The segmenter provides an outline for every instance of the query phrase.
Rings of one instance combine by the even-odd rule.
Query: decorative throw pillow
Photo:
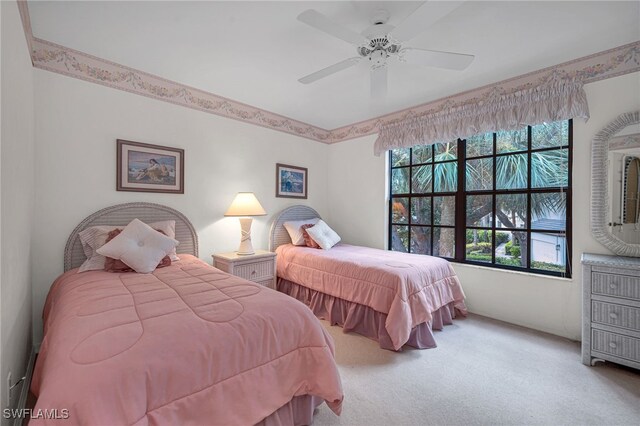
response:
[[[314,241],[323,249],[328,250],[336,244],[341,240],[340,236],[333,230],[323,221],[319,220],[315,226],[306,229],[307,232]]]
[[[112,258],[107,256],[105,260],[104,270],[108,272],[133,272],[135,271],[119,259]],[[165,267],[171,265],[171,259],[169,255],[166,255],[160,262],[157,266],[157,268]],[[105,243],[107,243],[120,234],[122,230],[118,228],[110,232]],[[166,235],[162,230],[156,229],[156,231]]]
[[[150,273],[154,271],[162,259],[167,255],[178,245],[177,241],[158,232],[138,219],[134,219],[124,228],[120,234],[97,250],[98,253],[106,257],[116,258],[121,260],[127,265],[139,273]]]
[[[91,270],[103,270],[105,267],[105,257],[97,253],[97,250],[105,244],[109,233],[115,229],[120,229],[124,227],[119,227],[107,225],[89,227],[85,229],[78,234],[81,242],[86,259],[84,263],[79,268],[78,272],[83,272]],[[172,220],[154,222],[149,224],[153,229],[160,230],[166,235],[171,238],[175,238],[175,221]],[[174,248],[169,255],[172,261],[176,261],[180,260]]]
[[[291,239],[292,244],[299,246],[305,245],[304,236],[301,227],[305,224],[310,224],[315,225],[321,219],[317,218],[312,219],[293,221],[288,221],[283,224],[289,235]]]
[[[175,239],[175,220],[167,220],[165,221],[161,221],[155,222],[148,224],[152,228],[162,233],[170,238]],[[175,246],[168,255],[172,261],[178,261],[181,259],[177,255]]]
[[[104,256],[97,254],[96,250],[105,244],[109,233],[118,227],[112,226],[108,226],[95,226],[87,228],[80,232],[79,236],[86,259],[80,267],[78,272],[83,272],[93,270],[104,270],[105,260]]]
[[[320,249],[321,248],[311,237],[307,231],[307,229],[312,227],[316,225],[312,224],[305,224],[301,226],[301,227],[303,234],[305,245],[308,247]]]

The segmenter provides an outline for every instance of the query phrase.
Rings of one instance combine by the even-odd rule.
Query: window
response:
[[[531,126],[515,131],[502,131],[484,134],[445,143],[392,150],[390,156],[389,249],[399,251],[438,256],[454,261],[561,276],[570,276],[571,230],[571,160],[572,122],[568,120]]]

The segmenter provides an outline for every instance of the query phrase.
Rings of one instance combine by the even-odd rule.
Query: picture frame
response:
[[[288,198],[307,199],[308,169],[306,168],[279,163],[276,163],[276,197],[283,198]]]
[[[117,177],[116,190],[122,191],[168,193],[184,194],[184,150],[182,149],[117,139],[117,158],[116,173]]]

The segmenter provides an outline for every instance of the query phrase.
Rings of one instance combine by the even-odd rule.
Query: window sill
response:
[[[543,279],[547,279],[556,280],[567,282],[574,282],[574,277],[570,278],[560,277],[551,275],[532,273],[534,272],[519,271],[488,266],[484,266],[465,263],[459,262],[449,261],[456,268],[460,266],[467,268],[477,269],[510,274],[514,274]]]

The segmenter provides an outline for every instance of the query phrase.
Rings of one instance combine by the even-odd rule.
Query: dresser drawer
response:
[[[592,329],[592,337],[591,344],[592,350],[635,361],[640,361],[640,339],[621,335],[602,330]]]
[[[244,278],[251,281],[261,281],[273,277],[274,273],[274,262],[272,258],[264,261],[234,265],[234,275]]]
[[[623,275],[615,275],[598,272],[592,272],[592,293],[602,295],[626,298],[636,300],[640,300],[640,277],[635,277]]]
[[[592,300],[592,313],[591,320],[597,323],[620,327],[640,331],[640,308],[633,307]]]

